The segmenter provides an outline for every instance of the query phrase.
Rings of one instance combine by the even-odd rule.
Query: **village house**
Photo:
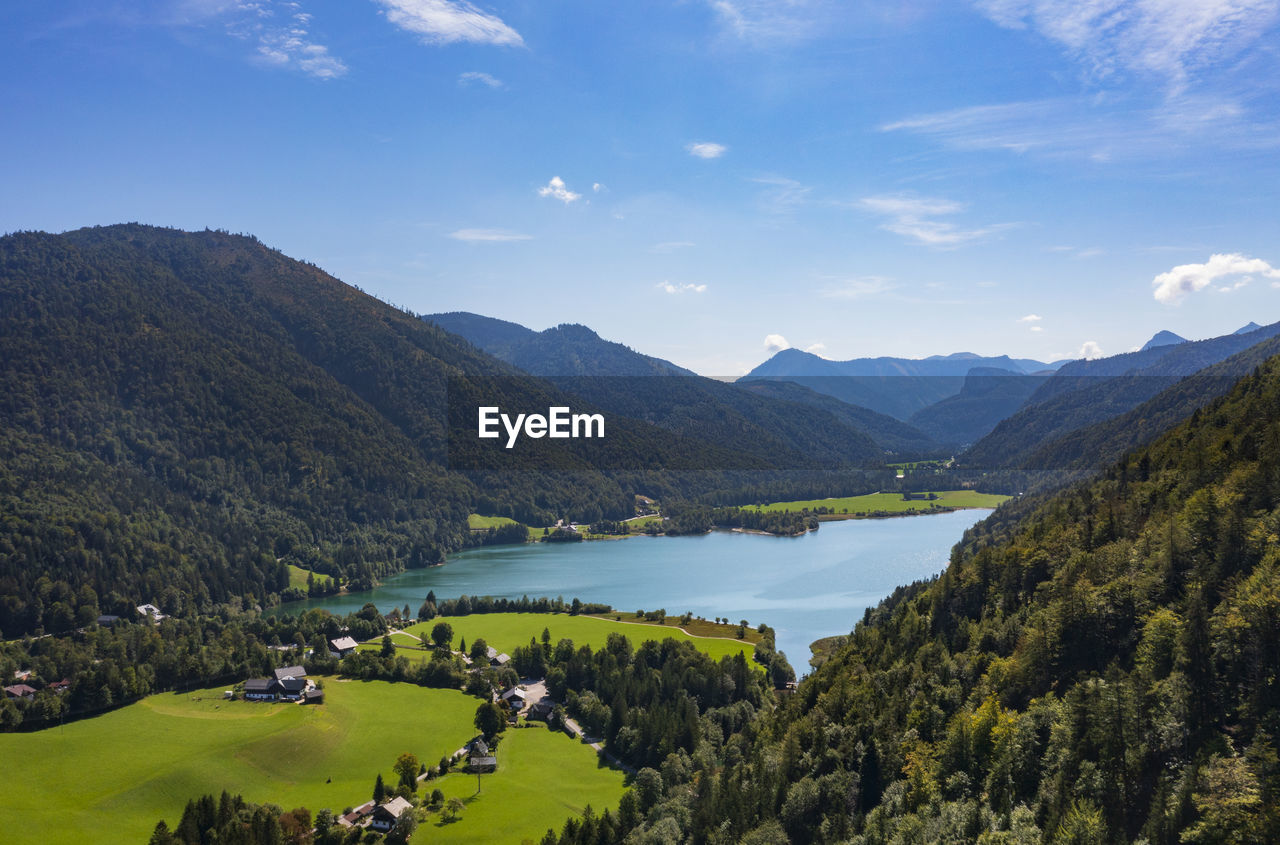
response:
[[[357,648],[358,644],[352,637],[347,636],[332,640],[330,643],[330,655],[336,658],[343,658],[354,652]]]
[[[139,614],[152,620],[153,622],[158,623],[166,617],[157,606],[147,603],[136,607]]]
[[[353,827],[358,825],[367,818],[373,811],[376,805],[373,801],[369,801],[341,816],[337,820],[337,824],[343,827]]]
[[[246,700],[265,701],[299,701],[304,699],[308,690],[315,686],[305,676],[305,670],[298,666],[275,670],[276,677],[246,680],[244,687],[244,696]],[[314,703],[319,703],[314,699],[309,699]]]
[[[307,673],[304,667],[300,666],[289,666],[274,670],[274,676],[276,680],[283,680],[287,678],[295,678],[300,677],[305,678]]]
[[[505,666],[510,660],[510,656],[505,653],[499,653],[494,647],[487,647],[487,656],[491,665],[497,667]]]
[[[36,689],[24,683],[21,683],[4,687],[5,694],[13,698],[21,698],[32,701],[37,691]]]
[[[506,701],[512,712],[518,712],[523,708],[527,700],[526,692],[517,686],[508,690],[501,695],[501,700]]]
[[[373,830],[384,833],[392,829],[399,820],[401,816],[412,809],[410,802],[400,795],[385,804],[374,807],[371,814],[368,827]]]
[[[496,757],[491,752],[487,744],[481,737],[471,743],[468,754],[467,771],[473,773],[490,773],[496,771],[497,765]]]

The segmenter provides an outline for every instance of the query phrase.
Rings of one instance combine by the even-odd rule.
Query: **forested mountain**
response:
[[[866,615],[845,646],[816,670],[780,710],[729,736],[717,754],[700,753],[685,772],[663,770],[664,793],[647,801],[627,841],[926,843],[1259,843],[1280,841],[1280,596],[1280,359],[1273,358],[1221,398],[1146,448],[1127,455],[1099,478],[1053,496],[1011,502],[966,534],[941,578],[904,588]],[[567,827],[560,843],[585,841]]]
[[[822,467],[875,464],[888,456],[913,458],[931,454],[940,447],[917,430],[876,413],[835,401],[825,402],[811,391],[763,392],[707,378],[604,339],[583,325],[562,325],[537,333],[512,323],[460,312],[423,316],[425,320],[457,332],[486,351],[531,374],[539,376],[601,408],[646,421],[679,434],[695,436],[765,456],[792,467]]]
[[[424,315],[422,319],[462,336],[486,352],[517,367],[524,372],[541,376],[630,376],[675,375],[691,376],[695,374],[670,362],[639,353],[622,344],[605,340],[588,327],[576,324],[563,324],[538,333],[518,324],[466,312],[451,312],[438,314]]]
[[[1153,336],[1147,343],[1142,346],[1140,351],[1147,351],[1158,347],[1175,345],[1187,342],[1187,339],[1167,330],[1162,330]]]
[[[1245,334],[1235,334],[1207,340],[1167,346],[1095,360],[1069,362],[1037,389],[1021,409],[1003,421],[962,456],[963,464],[973,467],[1002,468],[1016,467],[1038,469],[1062,466],[1033,463],[1032,454],[1075,431],[1121,416],[1176,384],[1181,379],[1245,351],[1280,334],[1280,322]],[[1244,356],[1216,374],[1232,380],[1248,372],[1261,360],[1258,353]],[[1218,392],[1205,395],[1206,400],[1220,394],[1226,385],[1220,385]]]
[[[742,380],[771,379],[791,381],[848,402],[906,421],[916,412],[958,393],[963,388],[966,375],[974,368],[993,368],[1021,374],[1031,374],[1055,369],[1061,362],[1049,364],[1028,359],[1013,359],[1007,356],[982,357],[969,352],[915,359],[886,357],[833,361],[793,348],[780,351],[746,375]]]
[[[685,481],[664,475],[647,488],[645,474],[463,474],[451,471],[446,409],[450,378],[500,404],[530,410],[572,401],[552,385],[526,376],[456,337],[245,237],[216,232],[188,233],[129,224],[60,234],[21,233],[0,238],[0,631],[8,635],[36,630],[61,631],[151,601],[167,613],[272,602],[287,584],[286,562],[341,577],[357,588],[390,571],[433,563],[470,541],[466,515],[480,506],[542,525],[566,514],[585,520],[631,516],[635,491],[664,495],[685,485],[726,486],[720,477]],[[617,417],[599,454],[614,468],[746,468],[770,466],[766,459]],[[564,466],[582,466],[581,457],[566,449]]]
[[[909,423],[939,441],[954,446],[964,446],[975,442],[988,433],[1002,420],[1014,413],[1049,378],[1048,374],[1026,375],[1000,369],[981,367],[968,371],[959,393],[913,413]]]

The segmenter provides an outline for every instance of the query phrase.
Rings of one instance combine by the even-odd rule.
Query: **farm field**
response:
[[[927,511],[932,506],[951,508],[993,508],[1011,497],[968,490],[954,491],[936,491],[937,500],[903,500],[900,493],[878,493],[847,497],[772,503],[754,508],[768,512],[811,510],[822,507],[834,510],[837,518],[845,516],[853,517],[857,513],[869,513],[877,511],[892,513],[907,513],[911,511]]]
[[[95,843],[144,843],[160,818],[175,826],[187,801],[204,793],[239,792],[249,801],[274,803],[288,809],[304,805],[314,812],[327,806],[336,812],[369,799],[377,773],[393,780],[392,763],[405,750],[428,762],[453,752],[472,737],[476,700],[459,692],[380,682],[325,680],[326,704],[322,706],[221,701],[222,687],[181,694],[160,694],[102,716],[34,733],[0,735],[0,817],[23,822],[6,825],[6,843],[83,843],[89,830]],[[594,753],[584,747],[581,766],[594,773]]]
[[[501,613],[443,617],[410,626],[405,630],[429,642],[432,628],[440,621],[448,622],[453,628],[455,649],[460,638],[466,640],[469,646],[477,637],[483,637],[489,645],[509,654],[517,647],[529,645],[530,637],[540,641],[543,628],[549,629],[552,644],[563,638],[572,639],[576,645],[589,645],[594,651],[604,646],[610,633],[620,632],[637,644],[650,639],[662,640],[668,636],[689,641],[715,659],[741,652],[750,659],[754,649],[752,641],[715,637],[691,636],[671,626],[650,625],[625,621],[629,613],[621,612],[622,621],[606,618],[563,614]],[[426,652],[402,651],[410,659],[427,659]]]
[[[470,529],[475,530],[481,530],[500,527],[505,525],[518,524],[515,520],[506,517],[494,516],[484,516],[473,513],[468,516],[468,524]]]
[[[458,772],[419,785],[419,794],[424,797],[439,787],[447,799],[456,797],[467,803],[457,820],[446,824],[435,812],[421,823],[411,842],[478,843],[502,843],[539,842],[549,827],[558,833],[567,817],[579,815],[589,804],[598,815],[607,808],[614,813],[624,790],[622,771],[598,764],[595,752],[575,739],[535,722],[531,727],[504,731],[496,753],[499,763],[496,773],[481,775],[479,794],[475,775]],[[550,783],[556,784],[554,794],[547,792]]]
[[[289,576],[289,587],[295,587],[303,590],[307,590],[307,580],[308,576],[313,574],[310,571],[292,564],[287,564]],[[330,580],[328,576],[324,575],[316,574],[314,580],[318,583],[323,583]]]

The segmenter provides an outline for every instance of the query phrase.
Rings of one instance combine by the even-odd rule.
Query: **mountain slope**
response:
[[[981,367],[969,371],[959,392],[914,413],[907,422],[939,441],[959,447],[974,443],[989,432],[1002,420],[1014,413],[1047,379],[1048,375],[1025,375],[995,368]]]
[[[170,614],[226,603],[235,607],[273,602],[289,583],[285,562],[341,577],[357,587],[405,566],[425,566],[471,541],[466,517],[479,503],[541,525],[567,513],[584,520],[631,515],[635,485],[594,472],[509,478],[449,472],[449,380],[487,391],[486,400],[526,410],[573,400],[552,385],[523,375],[462,340],[247,238],[215,232],[187,233],[131,224],[52,235],[25,232],[0,239],[0,544],[0,632],[63,631],[75,623],[151,601]],[[638,421],[616,418],[600,454],[613,466],[764,467],[769,462],[696,439],[682,438]],[[580,452],[548,452],[571,466],[589,466]]]
[[[632,842],[661,835],[672,841],[778,842],[1187,843],[1280,841],[1280,759],[1275,738],[1280,702],[1280,549],[1280,360],[1272,358],[1228,394],[1093,481],[1057,495],[1007,504],[966,534],[941,578],[902,589],[867,615],[846,644],[808,678],[775,716],[764,716],[711,763],[697,762],[687,783],[672,785],[633,825]]]
[[[962,456],[964,464],[975,467],[1015,467],[1036,468],[1029,463],[1030,456],[1041,447],[1076,430],[1122,415],[1152,398],[1181,379],[1280,334],[1280,322],[1243,335],[1231,335],[1095,360],[1070,362],[1045,382],[1018,412],[1004,420]]]
[[[1167,330],[1162,330],[1155,335],[1142,347],[1140,351],[1147,351],[1155,348],[1186,343],[1187,339]]]

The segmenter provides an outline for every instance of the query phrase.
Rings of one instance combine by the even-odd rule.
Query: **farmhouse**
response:
[[[513,712],[517,712],[523,708],[527,700],[527,696],[524,690],[516,686],[508,690],[502,694],[501,699],[507,702]]]
[[[411,810],[412,806],[403,796],[397,796],[385,804],[377,806],[373,809],[368,826],[370,829],[385,833],[394,827],[404,813]]]
[[[331,656],[339,658],[345,657],[352,653],[356,650],[358,644],[351,636],[341,637],[330,642],[330,652]]]
[[[307,673],[303,666],[289,666],[274,670],[274,676],[276,680],[283,680],[287,678],[305,678]]]
[[[376,805],[371,800],[362,805],[339,817],[336,824],[345,827],[352,827],[358,825],[368,817],[373,811]]]
[[[13,698],[23,698],[29,700],[33,699],[37,691],[36,689],[24,683],[4,687],[5,694]]]
[[[303,699],[306,693],[313,685],[304,677],[292,677],[277,678],[250,679],[245,682],[244,689],[245,700],[270,701],[286,700],[291,701],[299,701]]]
[[[488,773],[496,771],[497,765],[496,757],[492,755],[486,742],[482,739],[476,739],[469,748],[467,771],[474,773]]]
[[[274,687],[276,683],[274,679],[250,679],[245,682],[244,689],[244,696],[246,700],[275,700],[276,697]]]

